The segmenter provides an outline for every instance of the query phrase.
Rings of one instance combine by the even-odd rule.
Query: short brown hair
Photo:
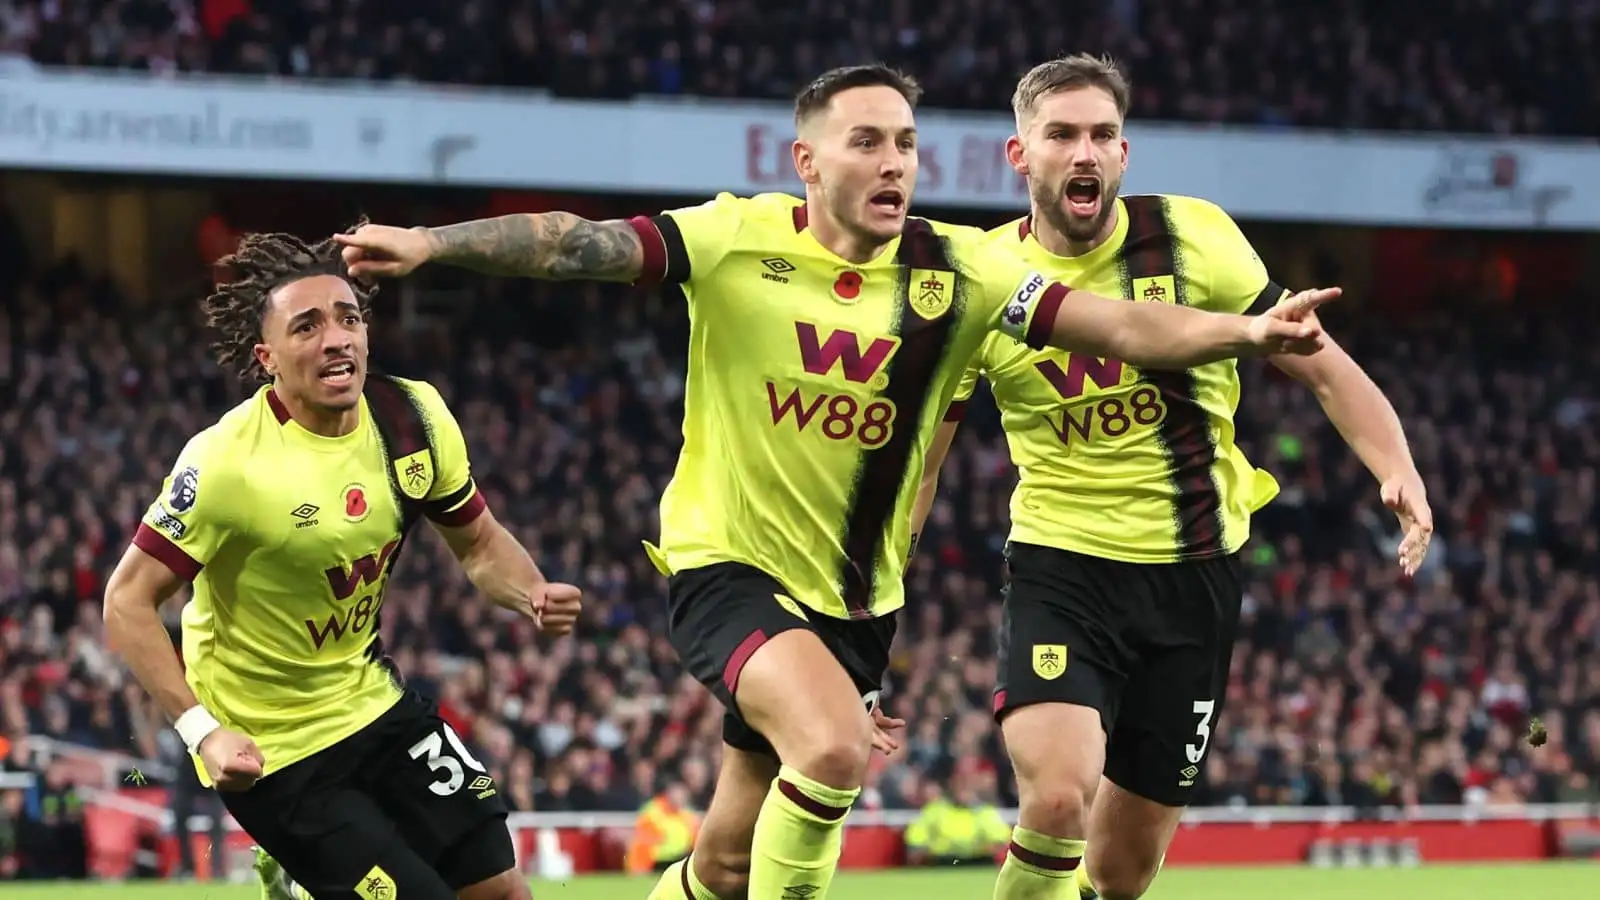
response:
[[[1108,56],[1097,56],[1087,53],[1080,53],[1044,62],[1035,66],[1019,80],[1012,99],[1013,110],[1019,125],[1032,114],[1041,99],[1057,92],[1087,88],[1100,88],[1113,98],[1120,117],[1126,117],[1130,104],[1131,85],[1115,60]]]
[[[818,76],[797,94],[794,103],[794,113],[796,126],[825,110],[833,98],[848,90],[864,87],[883,86],[895,89],[914,109],[922,94],[922,88],[914,78],[884,64],[870,64],[834,68]]]

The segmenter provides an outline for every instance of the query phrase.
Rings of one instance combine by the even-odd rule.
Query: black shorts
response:
[[[504,821],[508,812],[498,786],[439,715],[435,704],[409,691],[397,704],[357,734],[264,778],[245,792],[219,794],[241,827],[317,900],[340,898],[427,900],[454,900],[456,890],[515,868],[515,853]]]
[[[685,668],[717,696],[726,709],[723,737],[726,744],[745,751],[776,756],[771,744],[741,718],[733,698],[743,666],[764,642],[789,629],[808,629],[819,637],[851,677],[869,711],[877,707],[896,626],[895,614],[870,619],[848,620],[821,615],[798,604],[781,584],[757,568],[738,563],[720,563],[676,573],[669,580],[669,638]]]
[[[1064,702],[1098,709],[1107,737],[1105,777],[1132,793],[1168,806],[1186,806],[1201,772],[1224,701],[1242,602],[1242,569],[1237,555],[1174,564],[1134,564],[1017,542],[1007,547],[1008,577],[999,642],[999,676],[994,705],[997,720],[1013,709],[1040,702]]]

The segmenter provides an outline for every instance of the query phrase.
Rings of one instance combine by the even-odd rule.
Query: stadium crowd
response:
[[[92,4],[2,0],[3,50],[47,64],[173,71],[210,71],[296,77],[380,79],[546,88],[565,96],[620,99],[645,94],[788,99],[796,84],[830,66],[876,58],[905,67],[924,81],[931,106],[990,110],[1002,107],[1018,75],[1037,61],[1070,49],[1094,48],[1118,55],[1136,74],[1135,110],[1143,118],[1281,126],[1575,135],[1593,137],[1600,110],[1600,7],[1593,2],[1452,0],[1421,4],[1345,0],[1290,4],[1277,0],[1079,0],[1075,3],[938,0],[930,3],[823,0],[776,6],[752,0],[468,0],[384,0],[98,0]]]
[[[1387,390],[1407,422],[1440,524],[1430,559],[1414,583],[1401,582],[1392,559],[1398,536],[1370,481],[1306,391],[1252,363],[1239,418],[1247,449],[1285,483],[1282,497],[1257,519],[1243,637],[1202,800],[1208,804],[1390,805],[1600,800],[1600,504],[1600,363],[1575,336],[1594,332],[1594,310],[1536,321],[1493,312],[1397,324],[1386,316],[1339,323],[1338,334]],[[438,540],[414,541],[391,581],[383,614],[384,640],[413,685],[440,698],[445,714],[499,776],[517,810],[630,810],[671,782],[704,804],[715,768],[722,709],[679,668],[663,635],[664,586],[638,545],[655,531],[655,501],[674,463],[687,320],[681,302],[620,287],[481,281],[475,301],[446,326],[405,333],[380,310],[372,346],[385,369],[434,381],[450,399],[472,447],[477,477],[496,511],[535,553],[549,577],[583,585],[589,606],[578,638],[546,643],[477,599]],[[215,369],[188,305],[157,313],[129,308],[114,289],[65,263],[42,269],[7,264],[0,344],[0,725],[14,770],[40,765],[27,734],[159,759],[164,723],[100,641],[100,590],[180,445],[242,395],[230,375]],[[911,606],[900,629],[887,707],[910,721],[903,752],[875,762],[863,806],[914,807],[955,778],[1009,805],[1012,782],[989,717],[1000,564],[1012,472],[993,418],[977,403],[949,464],[910,582]],[[0,839],[48,813],[54,828],[73,828],[77,801],[60,771],[44,767],[41,791],[0,801]],[[1533,751],[1520,739],[1531,715],[1543,719],[1550,743]]]

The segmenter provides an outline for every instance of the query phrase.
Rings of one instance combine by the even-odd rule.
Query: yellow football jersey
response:
[[[1235,551],[1248,539],[1250,515],[1278,493],[1271,475],[1253,467],[1235,444],[1234,416],[1239,398],[1238,364],[1230,359],[1182,372],[1141,371],[1122,362],[1047,349],[1039,352],[1003,336],[989,337],[967,371],[949,415],[958,418],[980,375],[989,381],[1020,480],[1011,500],[1012,540],[1136,563],[1157,563],[1210,557]],[[1217,312],[1239,313],[1271,307],[1283,295],[1231,217],[1213,203],[1189,197],[1160,195],[1118,198],[1115,231],[1107,242],[1080,257],[1057,257],[1035,241],[1026,218],[990,231],[991,242],[1023,257],[1030,268],[1081,289],[1134,302],[1178,303]]]
[[[402,694],[377,632],[385,586],[404,538],[400,508],[378,432],[363,399],[359,426],[349,434],[331,438],[313,434],[294,422],[271,389],[265,387],[188,442],[136,533],[133,543],[194,585],[192,597],[182,610],[182,640],[187,682],[201,702],[225,726],[252,738],[264,754],[268,774],[328,747],[360,730],[390,708]],[[430,384],[397,380],[421,405],[435,464],[410,468],[408,491],[424,500],[428,518],[448,526],[465,526],[486,508],[471,478],[464,436],[440,395]]]
[[[668,573],[728,561],[750,564],[772,576],[810,609],[838,618],[880,616],[903,605],[902,576],[910,541],[908,519],[927,447],[955,391],[965,363],[993,330],[1023,336],[1038,321],[1046,329],[1067,290],[1031,272],[1018,254],[995,246],[982,231],[910,219],[903,234],[871,263],[848,263],[820,245],[807,227],[806,208],[797,198],[773,194],[741,199],[725,194],[705,204],[632,221],[646,247],[645,280],[682,284],[691,318],[682,455],[661,503],[661,546],[649,548],[659,568]]]

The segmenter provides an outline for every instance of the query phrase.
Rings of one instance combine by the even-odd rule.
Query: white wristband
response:
[[[214,731],[221,728],[221,724],[201,705],[197,705],[187,710],[177,718],[174,724],[175,729],[191,754],[197,753],[201,742]]]

